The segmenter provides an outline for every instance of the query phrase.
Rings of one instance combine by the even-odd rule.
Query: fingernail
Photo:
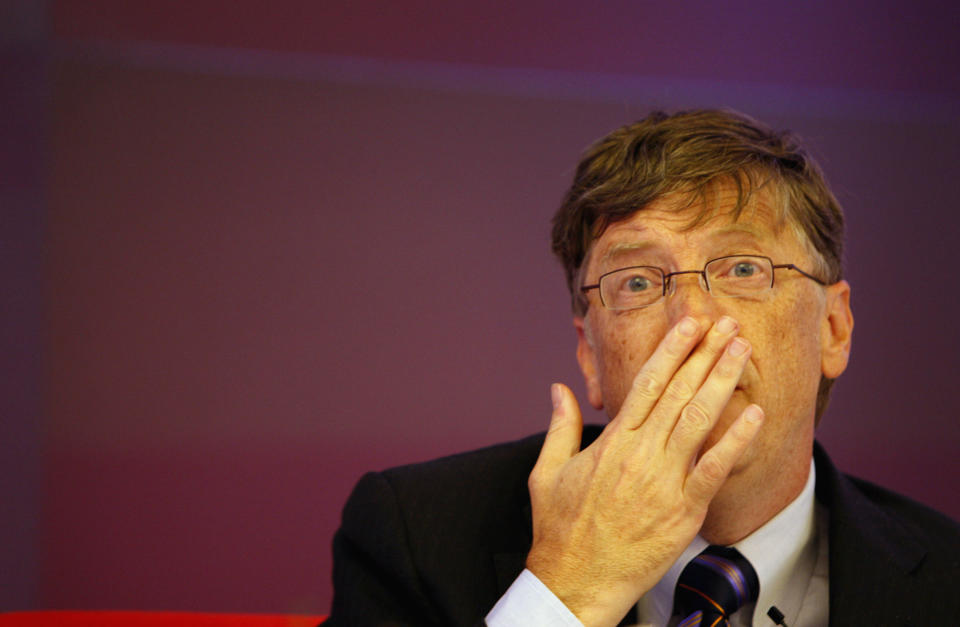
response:
[[[764,415],[762,409],[756,405],[749,405],[744,411],[745,418],[748,422],[755,423],[759,422],[763,419]]]
[[[737,328],[737,324],[735,320],[728,316],[724,316],[717,322],[716,327],[718,331],[725,334],[733,332]]]
[[[554,411],[555,410],[559,409],[561,405],[562,399],[562,393],[559,385],[555,383],[551,385],[551,398]]]
[[[739,356],[745,353],[749,347],[748,342],[742,338],[739,337],[733,340],[728,348],[728,352],[732,355]]]
[[[688,337],[692,337],[697,333],[699,326],[696,320],[690,317],[686,317],[678,324],[678,330],[680,334]]]

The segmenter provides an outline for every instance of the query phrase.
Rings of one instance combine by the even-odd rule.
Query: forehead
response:
[[[702,252],[709,255],[712,248],[726,246],[768,249],[792,244],[792,229],[785,229],[785,219],[768,194],[761,190],[752,195],[741,211],[736,212],[737,194],[734,189],[724,189],[717,192],[710,207],[705,207],[703,199],[691,204],[688,196],[670,195],[657,200],[623,220],[612,224],[594,241],[588,256],[588,265],[609,261],[618,257],[647,252],[662,252],[680,254]]]

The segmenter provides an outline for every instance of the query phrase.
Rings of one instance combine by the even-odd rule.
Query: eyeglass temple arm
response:
[[[774,269],[781,268],[785,268],[794,270],[800,273],[804,276],[816,282],[821,285],[827,285],[826,282],[811,274],[801,269],[793,264],[775,264],[772,266]]]

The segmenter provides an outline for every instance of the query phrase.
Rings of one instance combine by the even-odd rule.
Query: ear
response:
[[[602,389],[600,380],[597,355],[585,327],[585,319],[581,317],[574,317],[573,322],[578,336],[577,353],[577,359],[585,381],[589,403],[598,410],[603,408]]]
[[[851,345],[854,321],[850,305],[850,285],[845,281],[840,281],[826,288],[826,305],[824,318],[821,325],[821,370],[823,375],[828,378],[835,378],[844,372],[848,363]]]

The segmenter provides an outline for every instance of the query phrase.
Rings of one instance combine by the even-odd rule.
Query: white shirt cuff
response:
[[[533,573],[525,569],[517,578],[487,615],[485,619],[488,627],[584,627],[577,618]]]

